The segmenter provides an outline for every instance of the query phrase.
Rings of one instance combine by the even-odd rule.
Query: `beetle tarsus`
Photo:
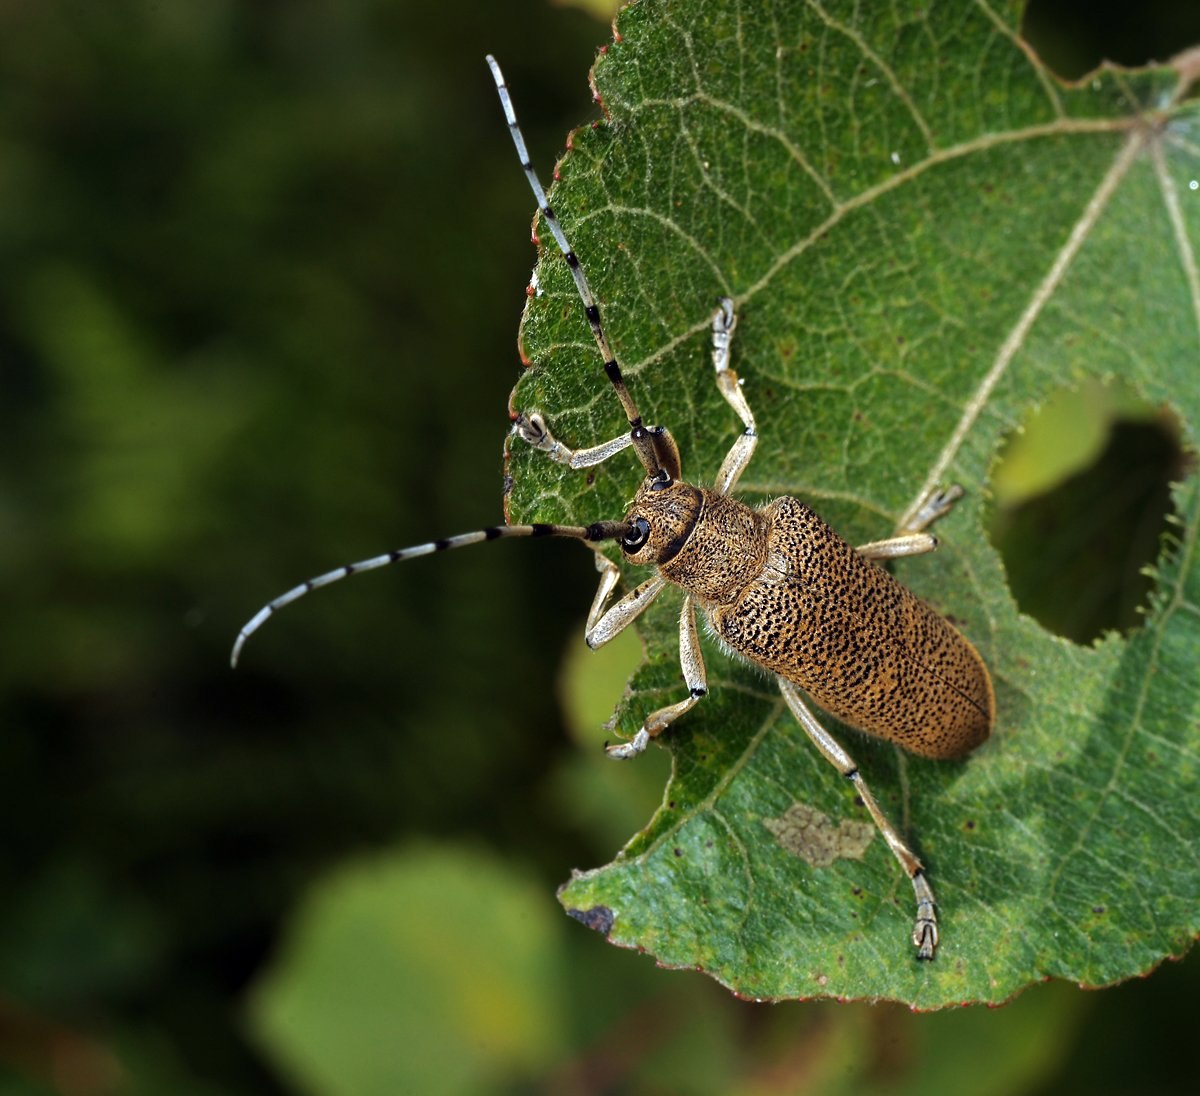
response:
[[[650,736],[643,726],[631,740],[620,744],[611,746],[606,744],[605,751],[608,757],[619,760],[627,760],[643,752],[648,744]]]
[[[917,871],[912,880],[917,897],[917,914],[912,937],[918,960],[933,960],[939,940],[936,913],[936,904],[930,887],[922,871]]]

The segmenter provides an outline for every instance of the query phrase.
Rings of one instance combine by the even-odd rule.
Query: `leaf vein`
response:
[[[1056,117],[1063,118],[1065,114],[1062,101],[1054,82],[1054,78],[1033,52],[1023,37],[1019,34],[997,14],[985,0],[976,0],[976,4],[1002,35],[1009,39],[1026,57],[1032,70],[1036,75]]]
[[[887,62],[872,48],[858,31],[835,19],[829,14],[818,0],[807,0],[808,4],[827,25],[851,41],[863,56],[882,74],[896,96],[902,102],[922,136],[928,148],[932,150],[935,146],[932,130],[909,93]]]
[[[1154,170],[1172,228],[1172,232],[1178,256],[1186,281],[1194,319],[1197,326],[1197,334],[1200,339],[1200,273],[1197,269],[1196,258],[1187,233],[1177,188],[1167,166],[1161,141],[1153,141],[1151,148]]]
[[[950,438],[935,460],[927,477],[906,514],[915,512],[922,499],[939,485],[999,382],[1023,345],[1034,324],[1059,286],[1137,155],[1144,147],[1146,132],[1136,127],[1131,132],[1070,231],[1067,239],[1056,255],[1045,276],[1035,289],[1021,314],[1000,347],[992,364],[967,403],[963,413]]]

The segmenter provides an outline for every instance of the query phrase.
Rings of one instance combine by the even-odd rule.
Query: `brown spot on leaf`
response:
[[[835,825],[831,819],[817,809],[801,803],[794,803],[780,817],[763,819],[763,824],[775,837],[780,846],[802,859],[812,867],[828,867],[840,858],[860,859],[874,836],[874,826],[869,823],[847,820]]]

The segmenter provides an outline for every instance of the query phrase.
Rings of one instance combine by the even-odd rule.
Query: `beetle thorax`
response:
[[[768,559],[768,527],[761,515],[752,508],[728,496],[680,482],[663,485],[647,479],[637,494],[626,518],[630,523],[643,519],[650,529],[644,545],[639,550],[626,553],[632,563],[657,565],[663,577],[694,595],[705,605],[729,603],[761,573]]]

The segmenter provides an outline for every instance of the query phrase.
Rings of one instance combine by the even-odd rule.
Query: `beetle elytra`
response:
[[[730,362],[736,315],[734,300],[722,297],[712,319],[712,357],[717,387],[743,427],[709,488],[683,480],[679,450],[665,426],[646,426],[623,378],[585,274],[548,202],[532,165],[499,66],[488,58],[515,147],[539,208],[570,268],[608,378],[628,422],[628,432],[589,448],[573,449],[554,437],[541,412],[516,417],[513,433],[555,461],[577,470],[593,466],[631,448],[645,474],[625,517],[582,526],[539,524],[496,527],[394,551],[326,573],[295,587],[262,608],[242,629],[233,647],[234,664],[245,642],[275,611],[311,590],[355,573],[426,554],[508,536],[566,536],[594,544],[615,539],[628,563],[653,568],[649,578],[610,605],[621,572],[604,554],[595,553],[600,582],[587,619],[585,639],[595,649],[633,623],[669,585],[684,591],[679,626],[680,661],[686,696],[651,713],[631,740],[605,749],[613,759],[631,759],[708,693],[697,626],[698,611],[727,651],[774,675],[788,707],[823,756],[850,781],[912,884],[917,907],[912,939],[920,959],[932,959],[939,941],[936,902],[921,863],[880,808],[852,758],[822,726],[809,703],[852,726],[929,758],[959,758],[987,739],[994,721],[995,702],[988,670],[973,646],[948,621],[891,577],[877,562],[932,551],[938,542],[927,530],[963,493],[956,487],[932,493],[910,512],[892,537],[852,548],[802,502],[785,496],[756,509],[731,496],[757,445],[756,421]]]

